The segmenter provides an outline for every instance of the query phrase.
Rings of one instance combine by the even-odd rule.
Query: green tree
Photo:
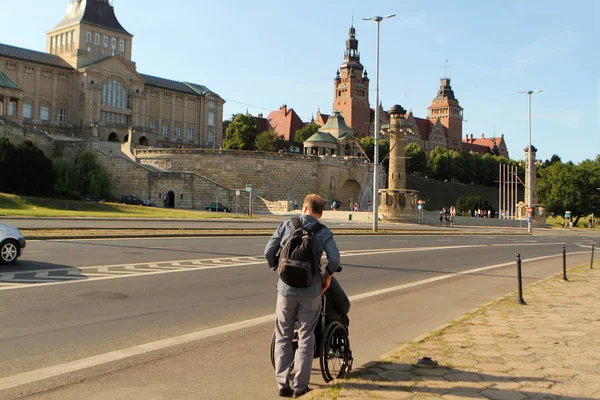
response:
[[[98,162],[94,154],[91,150],[87,150],[78,154],[73,161],[66,158],[58,158],[54,160],[53,164],[57,177],[55,188],[57,194],[68,197],[79,197],[83,195],[91,195],[104,198],[110,198],[110,177],[104,166]]]
[[[489,204],[487,200],[480,196],[464,196],[458,198],[456,203],[456,207],[457,211],[463,214],[468,215],[469,211],[473,212],[478,209],[485,210],[483,211],[492,210],[492,217],[495,213],[494,208]]]
[[[359,144],[371,162],[375,161],[374,160],[374,145],[375,141],[373,136],[368,136],[360,139]],[[380,164],[383,159],[383,165],[386,173],[389,173],[389,158],[385,158],[388,154],[390,149],[389,144],[386,140],[381,139],[379,142],[379,160]]]
[[[248,114],[237,114],[226,130],[226,136],[223,145],[224,149],[247,150],[254,150],[254,146],[258,130],[256,123],[253,117]]]
[[[297,130],[294,136],[293,140],[298,146],[302,147],[304,141],[305,141],[313,135],[319,130],[320,126],[313,122]]]
[[[276,146],[275,142],[276,140],[276,136],[275,132],[271,131],[264,131],[256,136],[255,145],[255,149],[259,151],[271,152],[276,151]]]
[[[428,161],[428,169],[431,175],[434,179],[443,180],[451,180],[452,176],[452,160],[450,155],[449,150],[441,147],[436,147],[431,151],[429,160]]]
[[[575,219],[574,224],[576,225],[580,218],[598,210],[600,206],[600,199],[596,188],[600,187],[600,164],[596,161],[586,160],[579,164],[557,162],[541,170],[537,183],[537,191],[540,203],[544,204],[549,211],[559,215],[568,210],[572,212]]]
[[[110,197],[110,177],[107,171],[102,164],[98,163],[94,153],[89,149],[78,154],[74,160],[74,164],[77,176],[78,189],[79,193],[83,195],[88,194],[105,198]]]
[[[562,162],[560,156],[559,156],[556,154],[554,154],[551,158],[546,160],[542,163],[540,167],[542,168],[546,168],[556,163],[558,163]]]
[[[419,144],[415,142],[411,142],[411,143],[407,145],[405,149],[406,163],[406,173],[416,173],[423,174],[426,172],[427,164],[427,159],[425,151],[421,148]]]

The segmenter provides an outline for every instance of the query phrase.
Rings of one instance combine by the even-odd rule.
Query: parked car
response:
[[[144,201],[140,199],[135,196],[131,195],[127,195],[125,196],[121,196],[120,201],[120,203],[132,205],[144,205]]]
[[[232,212],[231,208],[227,207],[220,203],[209,203],[205,208],[205,210],[211,211],[224,212]]]
[[[6,224],[0,223],[0,264],[11,264],[16,262],[17,258],[21,256],[26,245],[26,241],[20,231],[16,228]]]

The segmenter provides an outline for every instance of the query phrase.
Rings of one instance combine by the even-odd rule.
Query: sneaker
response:
[[[290,398],[293,397],[294,393],[294,392],[290,387],[286,387],[286,388],[279,389],[279,396],[282,397],[286,397]]]
[[[306,394],[312,390],[308,387],[306,387],[306,388],[300,391],[298,391],[294,392],[293,397],[294,398],[298,398]]]

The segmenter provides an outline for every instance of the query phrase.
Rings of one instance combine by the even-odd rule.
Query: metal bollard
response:
[[[527,303],[525,301],[523,298],[522,279],[521,258],[520,254],[517,254],[517,263],[518,283],[518,302],[523,305]]]
[[[591,258],[590,265],[590,269],[593,269],[593,265],[594,255],[595,244],[592,244]]]
[[[566,269],[566,251],[565,246],[562,246],[563,262],[563,279],[564,281],[568,281]]]

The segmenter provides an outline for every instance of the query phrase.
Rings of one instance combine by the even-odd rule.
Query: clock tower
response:
[[[334,81],[334,99],[333,110],[338,111],[342,114],[347,125],[350,126],[357,138],[361,138],[368,135],[371,120],[370,115],[371,113],[369,101],[369,79],[363,66],[360,62],[360,55],[358,49],[358,41],[355,35],[355,28],[351,25],[344,55],[344,61],[337,72]]]

